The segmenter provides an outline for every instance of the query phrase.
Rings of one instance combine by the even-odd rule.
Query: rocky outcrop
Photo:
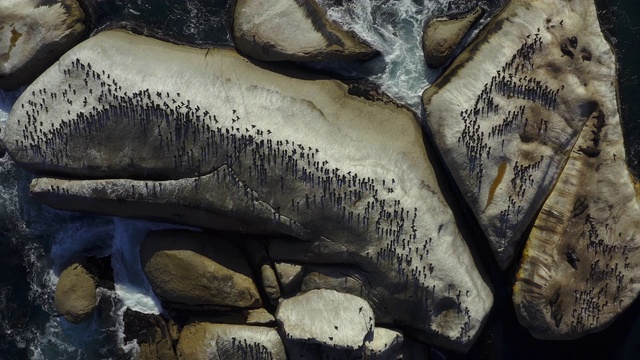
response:
[[[189,360],[194,359],[229,360],[287,360],[286,353],[282,342],[276,330],[272,328],[253,326],[202,323],[196,323],[185,326],[182,331],[176,349],[179,359]]]
[[[627,168],[617,97],[614,56],[611,49],[603,50],[591,56],[591,61],[606,63],[610,68],[610,73],[599,78],[598,96],[594,100],[592,112],[585,123],[553,190],[544,203],[527,241],[513,290],[513,299],[519,320],[536,337],[547,339],[572,339],[605,328],[637,298],[640,287],[638,276],[640,256],[639,226],[640,212],[634,181]],[[595,5],[585,1],[573,6],[574,12],[563,16],[564,28],[580,21],[597,22]],[[593,39],[577,32],[578,49],[593,44]],[[566,48],[574,50],[569,41]]]
[[[611,83],[615,78],[615,59],[601,32],[592,5],[586,0],[567,2],[537,1],[513,1],[489,24],[472,44],[454,61],[445,74],[423,94],[427,125],[452,175],[477,218],[501,266],[506,267],[514,258],[524,231],[531,223],[556,182],[585,123],[600,104],[613,101]]]
[[[17,1],[9,0],[1,0],[0,5],[0,89],[9,90],[28,84],[58,59],[61,55],[79,42],[85,31],[84,20],[84,14],[76,0],[56,0],[52,1],[28,0]]]
[[[261,303],[260,295],[252,278],[251,270],[246,261],[246,257],[238,247],[227,241],[203,234],[178,230],[165,230],[150,233],[145,237],[140,250],[143,269],[156,295],[165,302],[198,306],[203,305],[211,305],[241,307],[259,307]]]
[[[97,303],[96,289],[96,282],[94,278],[84,267],[77,263],[74,263],[62,271],[58,280],[55,293],[54,301],[57,311],[68,321],[74,323],[80,323],[89,319],[92,315]]]
[[[374,315],[368,303],[364,300],[355,296],[330,290],[320,289],[307,292],[281,301],[276,312],[275,317],[286,340],[329,346],[336,349],[352,350],[363,348],[365,341],[373,338]]]
[[[34,198],[57,208],[160,220],[211,229],[288,235],[290,240],[272,260],[302,264],[312,262],[349,264],[362,270],[364,280],[373,288],[371,300],[384,305],[399,323],[427,333],[434,342],[460,350],[468,348],[482,326],[493,298],[458,230],[426,154],[420,128],[413,113],[391,102],[367,100],[350,94],[350,87],[336,80],[299,78],[294,69],[274,68],[289,75],[264,70],[229,50],[199,50],[172,45],[118,31],[100,33],[63,56],[59,66],[50,69],[20,97],[1,136],[15,162],[34,172],[79,178],[109,178],[89,180],[36,179],[31,187]],[[146,61],[152,55],[157,61]]]
[[[294,60],[301,61],[317,60],[321,61],[355,59],[368,59],[375,55],[376,51],[355,36],[329,21],[324,10],[319,6],[315,0],[237,0],[234,17],[234,38],[235,44],[239,51],[255,59],[270,61]]]
[[[177,359],[173,346],[173,342],[170,329],[166,322],[160,315],[152,314],[144,314],[130,309],[126,309],[123,315],[124,326],[124,341],[127,342],[135,340],[140,349],[137,359],[144,360],[168,360]]]
[[[426,62],[430,68],[438,68],[446,64],[453,56],[456,50],[470,29],[484,14],[484,10],[480,7],[477,7],[469,12],[453,18],[449,17],[432,19],[425,27],[423,34],[422,44]]]

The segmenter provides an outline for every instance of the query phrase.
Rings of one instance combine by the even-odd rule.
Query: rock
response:
[[[612,49],[593,51],[595,61],[612,61],[606,64],[610,71],[597,79],[598,87],[594,95],[595,107],[582,127],[568,159],[551,193],[545,201],[527,240],[513,290],[513,299],[518,319],[535,337],[545,339],[573,339],[606,328],[637,299],[640,286],[638,279],[640,256],[639,224],[640,212],[637,196],[638,187],[627,168],[617,97],[616,63]],[[597,25],[596,8],[592,2],[584,1],[570,7],[574,11],[563,16],[563,28],[579,22],[586,21]],[[600,40],[595,35],[575,30],[581,44],[591,47]]]
[[[284,346],[276,330],[272,328],[254,326],[199,323],[194,323],[184,327],[176,349],[179,359],[189,360],[194,359],[229,360],[243,360],[250,359],[257,360],[261,359],[282,360],[287,360]]]
[[[375,327],[374,329],[373,340],[365,342],[363,359],[368,360],[388,360],[397,359],[401,353],[401,349],[403,342],[403,335],[396,331],[380,327]]]
[[[66,268],[60,275],[56,288],[54,301],[57,311],[68,321],[74,323],[80,323],[89,319],[92,315],[97,303],[95,280],[91,274],[79,264],[75,263]]]
[[[313,290],[281,301],[275,315],[284,337],[289,340],[329,346],[338,349],[359,349],[363,347],[365,342],[373,336],[374,315],[368,303],[364,300],[355,296],[330,290]]]
[[[301,285],[301,291],[305,292],[316,289],[328,289],[343,293],[350,294],[367,300],[375,314],[376,324],[393,324],[395,319],[385,305],[376,300],[381,296],[377,292],[387,292],[387,289],[376,289],[370,286],[365,275],[357,269],[341,266],[312,266],[310,265]]]
[[[281,296],[281,292],[276,275],[272,267],[268,264],[264,264],[261,268],[261,272],[262,284],[264,289],[272,304],[277,304]]]
[[[250,269],[241,250],[230,242],[208,235],[182,230],[151,231],[145,238],[140,250],[143,269],[156,295],[165,302],[192,305],[213,305],[239,307],[259,307],[261,303],[260,296],[253,280]]]
[[[275,323],[275,319],[272,314],[267,311],[267,310],[263,308],[253,309],[245,310],[246,320],[247,325],[270,325]]]
[[[610,84],[615,75],[615,58],[601,32],[592,4],[587,1],[557,2],[548,0],[512,2],[486,26],[478,37],[452,64],[439,80],[423,93],[428,128],[450,172],[477,218],[501,267],[506,268],[514,258],[524,231],[531,223],[556,182],[585,123],[598,105],[613,99]],[[585,61],[563,55],[561,47],[576,35],[581,43],[576,52],[592,54],[592,61]]]
[[[280,262],[275,262],[275,268],[277,276],[282,287],[283,293],[286,295],[292,294],[297,292],[304,273],[304,267],[300,265],[288,263]]]
[[[438,68],[446,64],[453,56],[456,50],[470,29],[484,14],[484,10],[479,6],[469,12],[461,15],[455,18],[448,17],[444,18],[434,18],[427,24],[423,32],[422,44],[426,62],[430,68]]]
[[[389,101],[372,101],[351,94],[352,87],[333,79],[313,78],[288,66],[269,65],[273,72],[244,59],[229,49],[198,50],[169,44],[119,31],[102,32],[68,52],[57,66],[44,73],[18,100],[0,137],[17,164],[41,175],[54,175],[70,179],[36,178],[31,189],[34,198],[55,208],[158,220],[218,230],[279,234],[279,249],[276,262],[346,264],[359,268],[375,294],[373,301],[384,305],[397,323],[423,331],[436,343],[463,351],[471,345],[482,326],[492,303],[492,293],[483,280],[442,193],[426,153],[419,124],[412,112]],[[58,90],[53,101],[39,95],[40,88],[68,89],[70,85],[77,92]],[[43,102],[43,109],[33,109],[28,101]],[[41,134],[25,141],[23,131]]]
[[[76,0],[53,0],[44,2],[39,0],[0,0],[0,89],[9,90],[25,85],[31,82],[68,50],[79,42],[85,33],[84,14]]]
[[[250,0],[238,0],[235,10],[234,19],[234,38],[235,44],[239,51],[256,59],[270,61],[280,61],[287,60],[306,61],[313,60],[318,61],[360,59],[369,59],[378,53],[353,34],[346,31],[336,24],[329,21],[324,10],[319,6],[315,0],[262,0],[258,1]]]
[[[124,342],[136,340],[140,348],[138,359],[143,360],[152,360],[160,359],[165,360],[178,359],[173,349],[173,343],[170,330],[166,322],[160,315],[152,314],[145,314],[130,309],[126,309],[123,316],[124,326]]]

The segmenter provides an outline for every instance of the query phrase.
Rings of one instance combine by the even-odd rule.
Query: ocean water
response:
[[[139,245],[146,231],[174,226],[149,222],[56,211],[40,205],[29,197],[28,190],[31,175],[17,168],[6,155],[0,155],[0,248],[5,256],[0,266],[0,359],[127,359],[135,356],[138,347],[133,343],[124,343],[122,315],[127,307],[146,313],[157,313],[163,311],[142,273],[138,255]],[[464,11],[478,4],[488,10],[479,27],[503,5],[504,1],[424,0],[319,0],[332,19],[360,36],[381,52],[382,56],[365,63],[311,64],[311,70],[327,71],[348,78],[367,77],[389,95],[420,112],[420,94],[440,73],[425,67],[421,45],[422,28],[430,18],[448,13]],[[640,306],[635,304],[607,330],[575,341],[546,342],[533,339],[517,322],[510,300],[510,275],[499,271],[486,244],[480,237],[478,247],[496,290],[496,303],[491,316],[476,344],[466,356],[435,348],[431,350],[434,359],[521,359],[586,358],[629,359],[640,358]],[[189,0],[87,0],[91,21],[96,30],[123,27],[176,42],[202,47],[231,45],[229,11],[233,1]],[[640,5],[631,0],[600,0],[604,18],[609,20],[604,26],[617,39],[616,47],[620,56],[620,91],[626,144],[631,169],[640,170],[640,141],[639,108],[632,105],[640,103],[638,63],[640,56],[635,49],[640,39]],[[100,257],[111,256],[116,291],[100,290],[99,310],[89,322],[81,325],[71,325],[56,315],[53,300],[56,282],[62,269],[79,257],[88,255]],[[13,102],[21,94],[19,90],[11,93],[0,92],[0,127],[6,121]],[[470,41],[477,32],[477,28],[465,41]],[[474,223],[470,222],[470,232],[474,232]]]

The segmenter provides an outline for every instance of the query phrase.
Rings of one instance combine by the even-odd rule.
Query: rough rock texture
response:
[[[427,65],[431,68],[438,68],[444,65],[451,59],[454,54],[456,49],[460,44],[469,30],[484,14],[484,10],[480,7],[476,7],[475,9],[456,18],[436,18],[430,21],[426,26],[423,33],[422,45]]]
[[[140,352],[138,358],[140,360],[167,360],[178,359],[174,351],[171,333],[166,321],[159,315],[153,314],[144,314],[130,309],[126,309],[123,316],[125,342],[136,340],[140,348]]]
[[[146,276],[157,296],[165,302],[192,305],[212,305],[242,307],[259,307],[262,303],[244,254],[236,245],[209,235],[180,230],[151,231],[145,238],[140,249],[141,262]]]
[[[79,323],[84,321],[91,317],[97,303],[95,279],[86,269],[79,264],[75,263],[66,268],[60,275],[56,288],[54,301],[57,311],[67,320],[73,323]]]
[[[476,216],[501,266],[506,267],[512,260],[524,231],[529,226],[557,180],[586,121],[598,106],[613,99],[611,85],[615,75],[615,59],[602,34],[591,3],[587,0],[563,1],[538,0],[534,1],[513,1],[487,25],[474,43],[457,58],[442,77],[423,94],[428,127],[452,175]],[[596,154],[587,147],[586,153]]]
[[[61,55],[79,42],[84,33],[84,14],[76,0],[54,0],[50,1],[32,0],[0,0],[0,89],[13,89],[27,84],[31,82],[58,59]]]
[[[322,290],[313,290],[281,301],[275,315],[284,337],[288,340],[325,345],[338,349],[359,349],[363,347],[365,342],[373,337],[373,329],[375,321],[373,312],[367,302],[359,297],[330,290],[320,289]]]
[[[0,135],[14,161],[36,173],[72,177],[110,178],[90,180],[37,179],[31,184],[33,197],[53,207],[159,220],[220,230],[284,234],[295,238],[277,261],[301,263],[315,262],[348,264],[361,269],[375,302],[381,303],[399,324],[426,332],[433,342],[460,350],[468,349],[481,327],[492,304],[491,292],[480,275],[438,185],[423,144],[422,133],[413,113],[388,101],[372,101],[350,94],[351,87],[335,80],[298,78],[296,71],[287,66],[287,76],[257,66],[229,50],[199,50],[173,45],[115,30],[98,34],[69,52],[24,93],[13,108],[10,121]]]
[[[291,294],[297,292],[304,273],[304,267],[300,265],[281,262],[275,262],[275,269],[284,294],[286,295]]]
[[[610,73],[598,79],[602,83],[596,105],[585,123],[553,190],[545,202],[527,241],[514,287],[513,298],[519,321],[537,337],[547,339],[566,339],[575,338],[605,328],[635,300],[640,289],[638,274],[640,240],[640,213],[634,181],[627,169],[617,99],[617,84],[613,51],[609,50],[593,56],[592,61],[609,61]],[[565,27],[576,21],[597,22],[595,5],[584,0],[573,5],[573,12],[563,15]],[[578,39],[590,45],[596,40],[586,39],[578,33]]]
[[[182,332],[176,349],[179,359],[184,360],[200,359],[219,360],[287,360],[285,349],[276,329],[272,328],[253,326],[203,323],[195,323],[185,326]]]
[[[324,10],[313,0],[238,0],[235,11],[234,20],[234,41],[240,52],[256,59],[270,61],[295,60],[302,61],[313,60],[328,61],[326,60],[366,59],[374,56],[376,51],[352,34],[345,31],[336,24],[329,21]]]

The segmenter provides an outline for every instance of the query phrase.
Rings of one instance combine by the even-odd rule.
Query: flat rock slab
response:
[[[141,263],[146,276],[157,296],[165,302],[192,305],[211,305],[241,307],[259,307],[261,303],[260,295],[252,277],[252,272],[246,260],[246,255],[233,243],[211,236],[183,230],[151,231],[145,238],[140,248]]]
[[[203,322],[186,325],[181,334],[176,349],[178,359],[185,360],[199,359],[222,360],[286,360],[287,358],[283,343],[276,329],[272,328],[256,326],[216,324]]]
[[[0,136],[16,163],[36,173],[79,179],[40,178],[31,183],[33,197],[55,208],[158,220],[219,230],[290,235],[293,239],[274,260],[304,264],[310,262],[352,264],[362,270],[374,301],[387,309],[388,315],[406,326],[426,332],[434,342],[463,351],[473,343],[492,304],[492,293],[479,273],[440,189],[424,147],[421,128],[412,112],[389,101],[373,101],[354,95],[358,90],[341,82],[296,72],[290,67],[258,66],[230,50],[201,50],[173,45],[119,31],[102,32],[73,49],[22,94]]]
[[[424,29],[422,42],[426,63],[431,68],[438,68],[446,64],[453,56],[456,49],[474,24],[481,18],[484,13],[484,9],[477,7],[466,14],[462,14],[453,18],[436,18],[430,21]]]
[[[640,210],[637,198],[637,185],[627,168],[617,100],[617,82],[614,72],[600,81],[604,82],[600,92],[609,96],[599,98],[598,105],[584,125],[553,190],[545,201],[528,238],[513,289],[513,300],[519,320],[536,337],[546,339],[573,339],[606,328],[636,299],[640,290],[639,275],[640,249]],[[566,25],[568,19],[597,22],[595,5],[584,2],[581,11],[563,16]],[[609,64],[615,72],[615,61]],[[610,49],[607,56],[614,58]]]
[[[85,33],[84,14],[76,0],[57,0],[44,2],[39,0],[0,0],[0,89],[10,90],[25,85],[32,81],[59,58],[62,54],[77,44]]]
[[[60,275],[56,288],[54,301],[57,311],[67,320],[73,323],[80,323],[90,318],[97,304],[96,287],[96,283],[94,278],[82,265],[75,263],[66,268]]]
[[[373,57],[377,52],[354,35],[346,31],[336,24],[329,21],[324,10],[313,0],[237,0],[234,17],[234,38],[235,44],[239,51],[258,60],[273,61],[293,60],[302,61],[314,60],[323,61],[332,60],[365,59]]]
[[[598,105],[615,100],[610,83],[615,79],[615,58],[601,31],[591,3],[585,0],[566,2],[539,0],[535,1],[513,1],[494,19],[489,23],[475,41],[454,61],[445,74],[423,94],[427,125],[452,175],[478,220],[500,265],[504,268],[510,264],[520,245],[523,232],[529,226],[556,182],[586,121]]]
[[[288,340],[325,345],[338,349],[359,349],[363,347],[366,340],[372,338],[375,321],[373,312],[367,302],[359,297],[330,290],[320,289],[307,292],[282,301],[279,305],[275,315],[276,319],[279,324],[284,337]]]

